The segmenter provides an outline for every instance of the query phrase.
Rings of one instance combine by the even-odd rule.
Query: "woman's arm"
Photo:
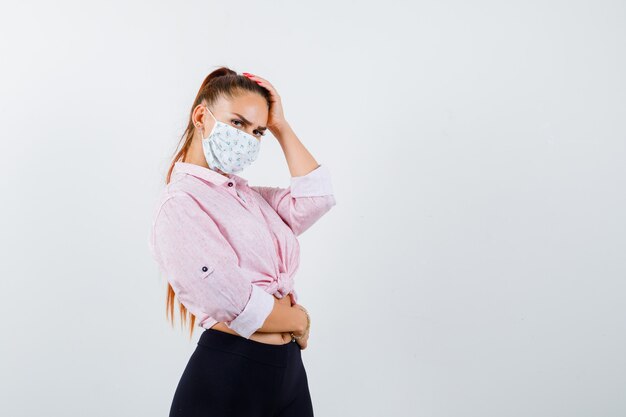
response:
[[[291,183],[289,188],[258,186],[250,187],[259,193],[291,228],[297,237],[305,231],[336,204],[329,169],[324,165],[320,165],[301,142],[287,121],[284,118],[269,128],[278,141],[284,153],[291,175]]]
[[[260,194],[264,199],[293,231],[296,236],[300,235],[312,225],[336,204],[329,171],[326,166],[321,165],[305,175],[291,178],[291,183],[289,188],[262,186],[250,186],[250,188]]]
[[[152,253],[161,269],[165,273],[180,302],[195,316],[208,315],[220,322],[224,322],[233,330],[247,339],[261,326],[271,313],[274,317],[285,318],[297,328],[299,314],[279,308],[275,314],[275,297],[253,283],[259,277],[259,273],[239,266],[237,255],[229,242],[213,219],[201,208],[192,196],[182,192],[174,195],[162,203],[153,225],[151,243]],[[275,318],[271,319],[270,326],[275,325]]]
[[[180,302],[195,316],[206,314],[225,324],[243,337],[248,338],[256,331],[267,332],[292,332],[299,334],[305,329],[307,321],[303,311],[291,305],[290,297],[277,298],[251,282],[259,273],[238,266],[237,257],[230,244],[209,215],[201,209],[193,197],[180,192],[163,203],[154,222],[151,237],[151,250],[158,264],[165,273]]]
[[[315,169],[320,165],[317,162],[297,136],[294,131],[286,120],[282,120],[281,122],[269,128],[272,134],[278,141],[283,151],[292,177],[304,176]]]
[[[272,84],[267,80],[257,75],[246,73],[242,73],[268,90],[271,95],[267,126],[282,148],[291,176],[291,188],[267,187],[250,187],[258,192],[290,227],[296,236],[302,233],[333,206],[337,203],[332,191],[329,172],[326,166],[320,166],[298,138],[285,118],[281,98]]]

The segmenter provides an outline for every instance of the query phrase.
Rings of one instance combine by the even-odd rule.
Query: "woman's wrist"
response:
[[[283,120],[272,126],[268,126],[268,128],[274,137],[279,141],[283,139],[286,134],[294,133],[290,125],[286,120]]]
[[[304,314],[304,319],[306,320],[302,320],[303,325],[300,329],[293,332],[291,334],[294,339],[297,339],[301,337],[309,330],[310,326],[310,317],[307,310],[302,306],[298,304],[294,305],[294,307],[296,307],[301,310]]]

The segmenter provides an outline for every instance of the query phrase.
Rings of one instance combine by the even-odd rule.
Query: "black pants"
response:
[[[307,376],[302,362],[300,345],[294,341],[281,345],[266,344],[235,335],[212,329],[205,329],[201,335],[196,347],[180,379],[171,404],[169,417],[310,417],[314,416],[308,385]]]

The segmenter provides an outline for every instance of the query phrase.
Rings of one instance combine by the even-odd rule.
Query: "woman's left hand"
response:
[[[279,128],[286,123],[282,105],[281,98],[270,82],[257,75],[244,72],[243,75],[256,82],[269,91],[271,96],[270,101],[271,101],[270,106],[267,125],[270,131],[274,132]]]
[[[309,333],[310,329],[306,331],[303,336],[297,339],[296,338],[296,343],[299,345],[301,350],[302,350],[306,349],[308,345]]]

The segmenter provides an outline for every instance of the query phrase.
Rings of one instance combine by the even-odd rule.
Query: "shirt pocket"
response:
[[[198,275],[200,279],[205,279],[207,278],[214,272],[215,268],[211,265],[207,263],[200,265]]]

